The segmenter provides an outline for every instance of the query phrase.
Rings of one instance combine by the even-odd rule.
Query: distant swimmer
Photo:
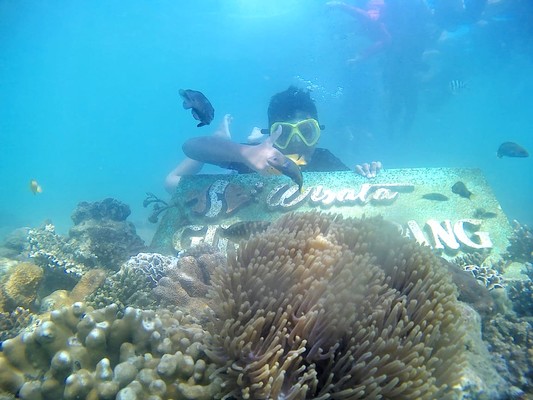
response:
[[[200,122],[196,127],[201,127],[210,124],[214,117],[214,109],[210,102],[203,93],[193,90],[186,90],[180,89],[179,93],[183,100],[183,105],[184,109],[192,109],[192,114],[194,118]]]
[[[527,150],[518,144],[513,142],[503,142],[499,147],[497,153],[497,157],[501,158],[505,156],[508,157],[513,157],[524,158],[529,156]]]
[[[37,181],[38,180],[32,179],[30,182],[30,186],[29,184],[30,189],[34,195],[39,194],[37,193],[42,193],[42,188]]]

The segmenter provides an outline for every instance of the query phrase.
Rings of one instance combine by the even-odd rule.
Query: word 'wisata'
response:
[[[358,190],[351,188],[344,188],[336,191],[320,185],[309,187],[298,193],[298,187],[295,185],[281,184],[272,189],[266,198],[266,204],[271,209],[285,209],[298,207],[308,201],[314,206],[320,206],[327,207],[335,205],[339,206],[342,205],[346,206],[359,204],[363,205],[369,202],[386,205],[394,202],[398,196],[400,192],[412,192],[414,189],[414,185],[410,184],[395,183],[391,184],[374,184],[364,183]]]

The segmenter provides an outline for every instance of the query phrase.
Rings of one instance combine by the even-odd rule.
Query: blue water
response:
[[[427,38],[425,63],[438,71],[412,85],[412,92],[418,92],[418,107],[411,130],[391,136],[386,123],[387,95],[381,78],[388,59],[381,53],[354,67],[345,62],[370,43],[351,16],[326,7],[323,1],[300,0],[150,1],[48,1],[0,0],[0,236],[19,226],[34,226],[50,218],[64,234],[71,225],[70,215],[78,202],[114,197],[132,206],[131,220],[147,241],[155,227],[147,222],[148,211],[141,207],[147,190],[166,198],[163,183],[166,174],[182,159],[181,144],[187,138],[211,133],[217,121],[227,112],[234,116],[232,131],[234,139],[243,141],[254,126],[267,126],[266,110],[270,96],[294,84],[313,87],[321,122],[327,126],[320,145],[328,148],[350,166],[363,162],[381,160],[386,168],[417,167],[481,167],[508,217],[533,226],[533,159],[495,158],[499,143],[514,140],[533,152],[533,43],[526,19],[533,14],[526,2],[503,0],[489,6],[486,20],[458,27],[444,36]],[[204,92],[217,110],[213,125],[198,129],[189,111],[183,110],[177,91],[184,87]],[[448,83],[455,78],[464,81],[468,87],[455,95],[448,92]],[[37,179],[44,193],[34,196],[29,189],[29,180]]]

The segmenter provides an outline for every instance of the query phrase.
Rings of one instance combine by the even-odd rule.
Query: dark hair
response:
[[[316,106],[314,102],[311,98],[308,90],[301,89],[291,86],[286,90],[276,94],[271,98],[268,109],[268,118],[269,126],[276,122],[287,121],[293,120],[299,112],[306,114],[318,121],[318,115]]]

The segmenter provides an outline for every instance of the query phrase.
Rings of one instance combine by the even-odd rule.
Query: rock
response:
[[[130,207],[127,205],[115,199],[107,198],[100,202],[80,202],[74,211],[71,217],[75,225],[77,225],[86,220],[101,220],[106,219],[116,221],[125,221],[131,213]]]

